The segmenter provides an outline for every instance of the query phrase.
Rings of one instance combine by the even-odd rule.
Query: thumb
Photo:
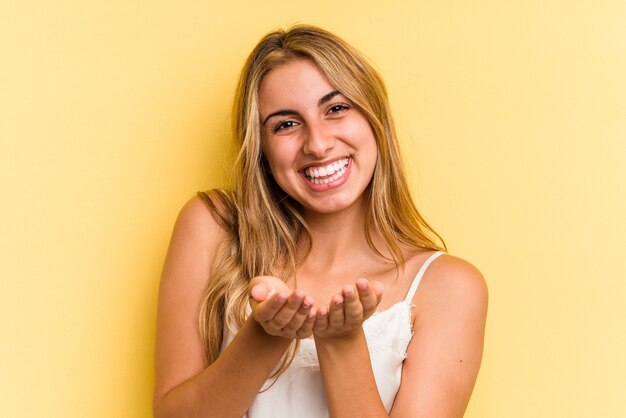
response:
[[[253,299],[258,302],[261,302],[267,299],[269,291],[268,285],[265,282],[261,281],[261,282],[253,286],[250,291],[250,294]]]

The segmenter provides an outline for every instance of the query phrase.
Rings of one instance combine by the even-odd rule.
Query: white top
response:
[[[303,339],[291,366],[281,374],[276,381],[272,379],[268,380],[250,407],[245,418],[325,418],[329,416],[314,339]],[[365,321],[363,326],[369,350],[373,372],[379,393],[386,410],[390,412],[400,386],[403,363],[407,355],[407,347],[412,337],[411,302],[421,280],[430,263],[444,253],[439,251],[431,255],[417,273],[404,300],[396,303],[384,311],[377,312]],[[227,341],[232,340],[232,335]]]

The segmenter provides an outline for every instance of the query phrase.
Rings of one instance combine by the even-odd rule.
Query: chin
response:
[[[308,212],[312,213],[321,214],[331,214],[336,213],[356,207],[356,206],[361,200],[360,198],[352,199],[335,199],[322,199],[321,201],[311,202],[301,202],[302,207]]]

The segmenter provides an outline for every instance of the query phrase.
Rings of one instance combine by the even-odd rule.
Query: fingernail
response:
[[[368,286],[368,281],[364,280],[365,279],[361,279],[356,282],[357,287],[361,290],[366,290]]]

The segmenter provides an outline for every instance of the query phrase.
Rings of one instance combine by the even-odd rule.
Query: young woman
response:
[[[410,197],[383,83],[376,71],[356,50],[328,31],[308,26],[298,26],[266,35],[249,56],[241,75],[234,104],[234,130],[239,152],[234,168],[234,190],[203,193],[186,204],[177,219],[163,272],[159,298],[156,355],[155,417],[172,417],[461,417],[467,405],[481,362],[487,301],[486,285],[480,273],[468,263],[445,253],[442,241],[418,213]]]

